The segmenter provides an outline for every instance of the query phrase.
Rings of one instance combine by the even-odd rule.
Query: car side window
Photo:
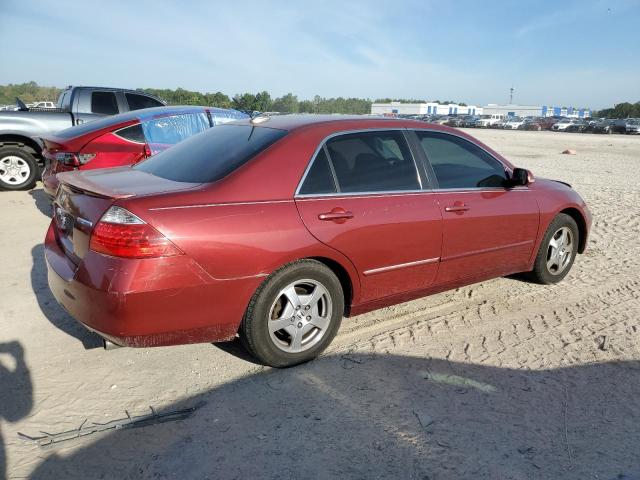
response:
[[[308,171],[301,187],[299,193],[303,195],[312,194],[317,194],[336,193],[336,187],[329,163],[324,148],[321,148],[315,158],[313,163]]]
[[[440,189],[475,188],[490,188],[503,187],[507,178],[504,166],[489,154],[474,144],[460,137],[439,132],[421,131],[416,131],[422,147],[434,171]]]
[[[93,113],[111,115],[118,114],[119,112],[116,96],[114,92],[94,91],[91,95],[91,110]]]
[[[126,98],[129,106],[129,110],[136,110],[155,107],[160,107],[164,105],[162,103],[150,97],[143,95],[129,93],[125,93]]]
[[[338,192],[376,192],[417,190],[421,188],[415,163],[401,131],[375,131],[340,135],[329,140],[326,145],[329,155],[329,159],[336,175]]]

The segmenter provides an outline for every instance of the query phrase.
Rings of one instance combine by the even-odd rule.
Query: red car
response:
[[[82,170],[116,167],[134,164],[212,126],[234,120],[245,119],[249,116],[235,110],[222,109],[211,107],[192,107],[160,107],[134,111],[108,117],[76,126],[59,132],[54,136],[42,139],[45,145],[43,153],[46,165],[42,175],[44,189],[49,195],[54,196],[58,187],[57,174],[65,171]]]
[[[538,283],[556,283],[566,276],[577,254],[584,252],[592,217],[583,200],[569,185],[557,181],[537,179],[465,133],[447,127],[406,120],[330,116],[296,115],[257,118],[216,127],[132,167],[59,174],[61,185],[54,203],[55,214],[46,236],[45,246],[50,288],[58,301],[81,323],[116,345],[139,347],[232,340],[237,334],[251,353],[267,365],[290,366],[314,358],[333,340],[342,318],[495,277],[526,271]]]

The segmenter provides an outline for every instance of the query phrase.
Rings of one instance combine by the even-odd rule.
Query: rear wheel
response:
[[[37,174],[39,170],[38,164],[34,156],[26,150],[16,146],[5,146],[0,149],[0,188],[7,190],[24,190],[32,188],[35,186]]]
[[[538,283],[545,284],[551,284],[559,282],[567,275],[571,268],[578,250],[579,232],[577,225],[574,219],[568,215],[564,214],[558,214],[551,223],[546,232],[536,257],[533,270],[529,274],[530,278]]]
[[[288,265],[278,270],[268,277],[256,292],[250,302],[240,328],[240,338],[246,349],[264,364],[276,367],[288,367],[311,360],[320,354],[331,342],[339,328],[344,310],[344,297],[340,281],[328,267],[314,260],[301,260]]]

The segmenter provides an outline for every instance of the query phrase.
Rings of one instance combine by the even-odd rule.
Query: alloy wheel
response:
[[[570,263],[574,252],[575,245],[572,231],[567,227],[562,227],[554,233],[549,242],[547,254],[547,270],[553,275],[558,275],[564,271]]]
[[[273,344],[281,350],[288,353],[297,353],[305,351],[316,345],[323,337],[331,324],[332,316],[332,300],[329,291],[318,280],[302,279],[291,283],[284,288],[280,290],[269,312],[268,331]]]

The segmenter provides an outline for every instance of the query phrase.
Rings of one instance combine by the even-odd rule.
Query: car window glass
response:
[[[114,92],[109,92],[93,91],[91,95],[91,110],[93,113],[111,115],[119,113],[116,97]]]
[[[303,184],[300,190],[299,194],[315,194],[336,193],[336,187],[324,148],[322,148],[316,156],[306,176]]]
[[[114,133],[118,136],[127,140],[138,143],[145,143],[145,139],[141,124],[136,124],[128,127],[123,128],[115,132]]]
[[[178,143],[192,136],[202,132],[210,128],[209,120],[205,112],[160,117],[141,121],[142,129],[144,133],[144,138],[152,154],[156,154],[170,146]]]
[[[506,179],[506,173],[501,163],[496,160],[486,152],[469,141],[456,136],[435,132],[423,132],[417,131],[416,133],[433,169],[440,188],[480,188],[503,187]]]
[[[232,172],[261,152],[286,135],[288,131],[264,127],[255,127],[244,125],[225,124],[211,128],[200,134],[192,137],[138,164],[133,168],[167,179],[180,182],[199,183],[215,182]]]
[[[147,108],[158,107],[163,106],[163,104],[157,100],[144,95],[135,94],[129,93],[124,93],[127,100],[130,110],[135,110]]]
[[[327,142],[330,160],[334,167],[340,192],[370,192],[416,190],[420,189],[420,184],[414,162],[402,133],[398,131],[367,132],[341,135],[332,139]]]

